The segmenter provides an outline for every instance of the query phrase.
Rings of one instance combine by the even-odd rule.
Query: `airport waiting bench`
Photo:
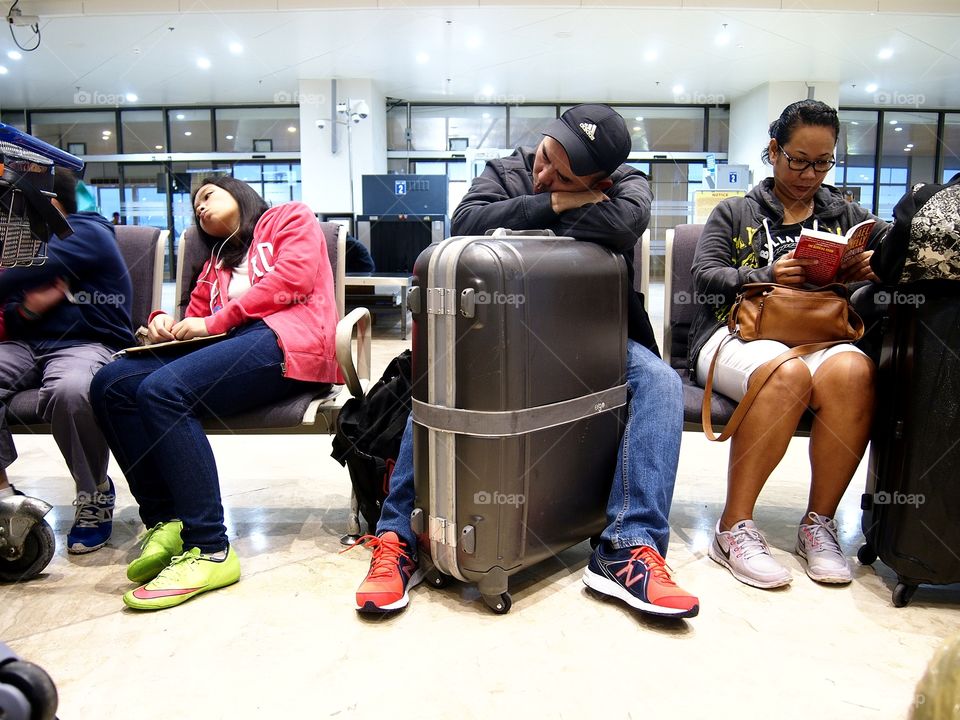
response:
[[[336,330],[336,356],[346,384],[319,388],[255,410],[228,417],[204,419],[203,425],[206,434],[334,434],[339,413],[347,399],[364,395],[370,385],[371,357],[370,312],[365,308],[356,308],[344,317],[344,267],[346,236],[345,226],[324,221],[321,225],[331,263],[338,313],[341,317]],[[133,285],[133,327],[146,325],[150,313],[161,305],[163,256],[169,231],[141,226],[116,226],[117,239]],[[175,296],[177,305],[175,315],[179,319],[188,303],[191,290],[209,253],[192,227],[186,230],[179,243]],[[7,404],[7,417],[12,433],[48,434],[51,428],[37,413],[39,390],[33,389],[16,393]],[[352,494],[346,540],[358,538],[360,531],[357,500]]]

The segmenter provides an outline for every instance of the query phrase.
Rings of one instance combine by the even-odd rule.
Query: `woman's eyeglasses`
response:
[[[792,157],[780,146],[779,151],[787,161],[789,169],[796,172],[802,172],[812,166],[815,172],[820,173],[825,173],[831,169],[836,163],[836,159],[809,161]]]

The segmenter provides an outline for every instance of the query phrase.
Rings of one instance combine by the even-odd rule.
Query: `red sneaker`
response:
[[[373,552],[369,571],[356,593],[356,609],[361,612],[385,613],[401,609],[407,605],[409,601],[407,590],[419,584],[423,579],[425,574],[405,551],[406,545],[394,532],[386,532],[379,536],[366,535],[357,542],[371,548]]]
[[[583,580],[586,585],[597,592],[617,598],[634,608],[650,614],[682,618],[693,617],[699,613],[699,599],[679,587],[672,579],[665,561],[654,548],[647,546],[619,549],[605,547],[607,543],[601,543],[594,552],[584,573]]]

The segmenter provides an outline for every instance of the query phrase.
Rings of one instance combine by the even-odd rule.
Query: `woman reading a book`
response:
[[[223,338],[209,344],[197,342],[123,356],[103,367],[93,380],[90,398],[102,429],[139,505],[141,518],[147,527],[140,554],[127,568],[127,577],[139,586],[123,595],[125,604],[136,609],[161,609],[179,604],[198,594],[236,582],[240,575],[239,561],[227,538],[215,459],[200,419],[227,416],[282,400],[323,383],[342,382],[335,358],[336,309],[332,272],[322,231],[310,208],[300,203],[286,203],[270,209],[249,185],[229,177],[206,178],[192,197],[197,234],[211,248],[181,321],[157,310],[149,321],[148,342],[166,344],[223,334]]]
[[[784,362],[763,387],[731,440],[726,501],[708,554],[739,580],[759,588],[786,586],[792,579],[791,572],[772,556],[763,535],[753,522],[754,505],[768,477],[780,461],[807,408],[814,414],[810,440],[811,490],[798,530],[797,549],[809,577],[820,583],[849,583],[851,572],[839,544],[834,516],[841,498],[865,451],[874,405],[874,365],[855,345],[842,344]],[[763,159],[772,165],[774,177],[766,178],[744,196],[725,200],[710,214],[696,249],[692,270],[700,307],[690,330],[690,369],[702,386],[716,350],[729,335],[726,324],[731,305],[746,282],[770,282],[799,287],[808,283],[808,270],[819,262],[795,257],[796,242],[805,227],[840,234],[872,216],[857,204],[846,202],[838,190],[822,182],[835,163],[834,151],[840,128],[836,110],[816,100],[804,100],[789,105],[771,125]],[[752,372],[788,348],[769,339],[744,342],[734,337],[722,346],[714,375],[714,390],[738,401],[744,397]],[[871,249],[847,257],[840,265],[837,282],[875,280],[869,265]],[[873,248],[887,225],[878,219],[866,247]]]

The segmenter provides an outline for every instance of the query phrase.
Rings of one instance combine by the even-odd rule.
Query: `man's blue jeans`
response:
[[[648,349],[628,339],[627,355],[628,411],[607,508],[607,525],[601,538],[617,549],[646,545],[654,547],[661,555],[666,556],[669,537],[668,518],[677,471],[683,423],[683,401],[682,386],[678,374]],[[410,516],[414,508],[412,420],[408,420],[377,530],[378,534],[394,531],[413,553],[416,549],[416,539],[410,527]]]
[[[228,545],[215,458],[201,424],[201,417],[224,417],[281,400],[303,391],[310,384],[283,377],[283,355],[275,334],[260,320],[245,326],[228,338],[185,355],[142,354],[118,359],[104,366],[93,379],[90,398],[96,417],[139,505],[141,517],[146,527],[179,518],[183,523],[182,537],[185,548],[197,547],[207,554],[225,549]]]

